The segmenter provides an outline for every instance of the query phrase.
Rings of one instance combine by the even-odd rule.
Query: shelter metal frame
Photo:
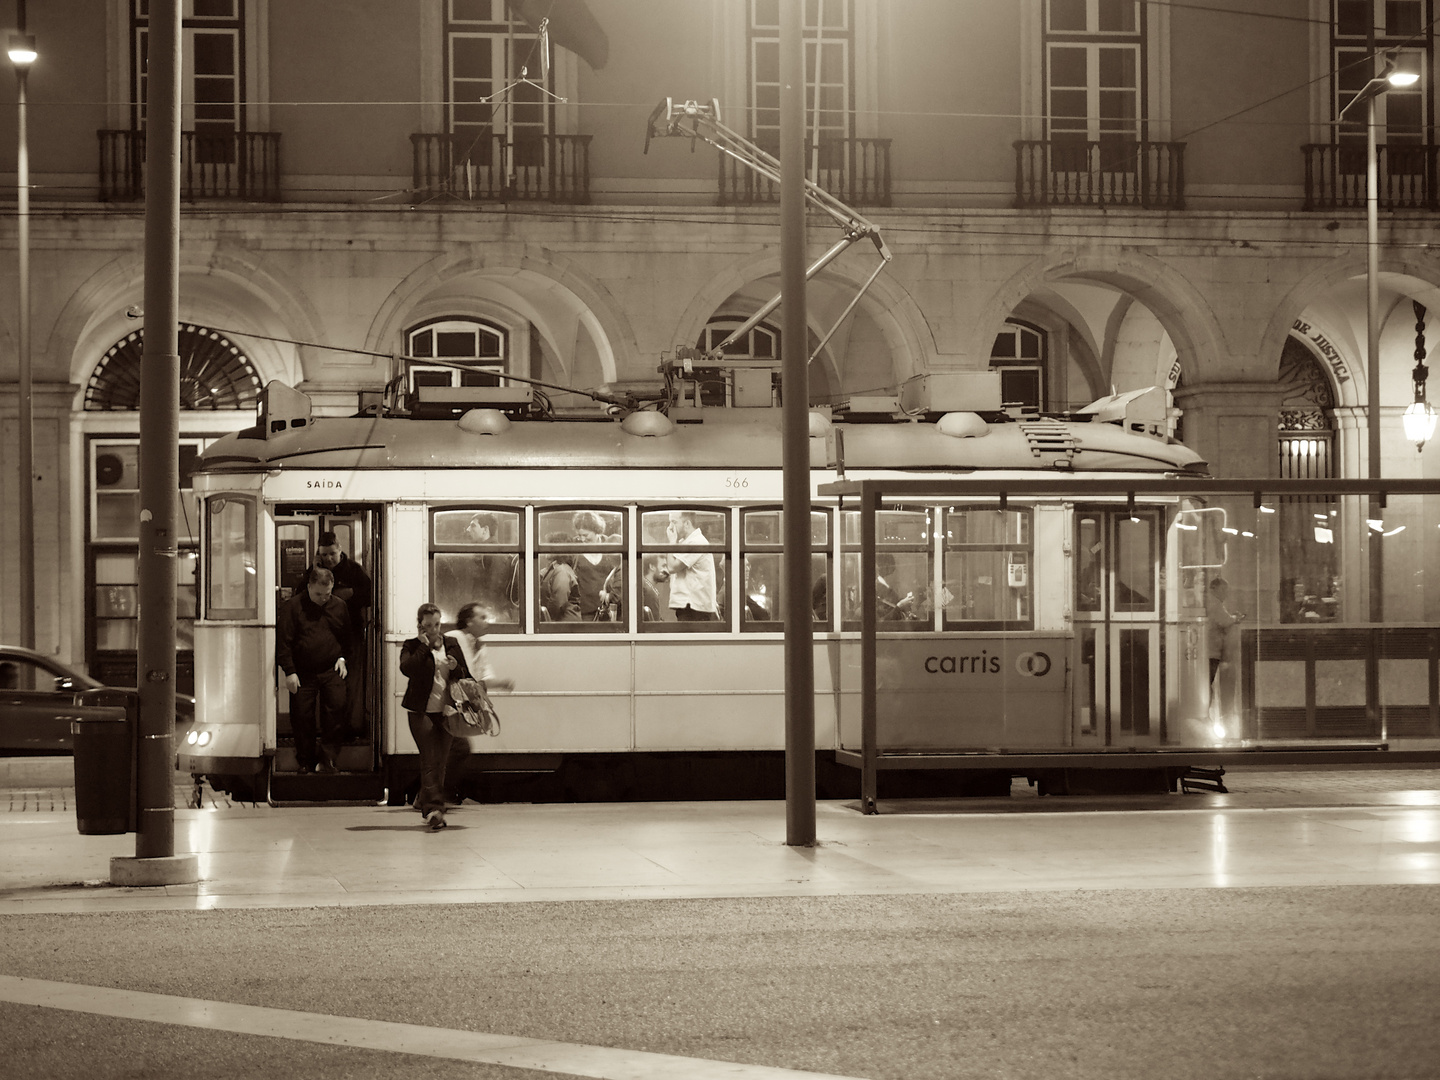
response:
[[[860,513],[861,697],[861,752],[836,747],[835,761],[861,770],[861,811],[877,814],[877,775],[880,770],[1093,768],[1148,769],[1258,764],[1283,765],[1410,763],[1440,765],[1440,749],[1392,750],[1387,743],[1229,748],[1125,748],[1100,752],[1072,751],[1013,753],[998,751],[941,752],[881,751],[877,734],[878,687],[876,645],[876,515],[885,499],[998,499],[1002,510],[1010,496],[1082,498],[1089,497],[1125,498],[1132,503],[1136,495],[1199,496],[1252,496],[1257,508],[1264,497],[1341,495],[1368,496],[1383,509],[1388,496],[1440,495],[1440,480],[1420,479],[1360,480],[1324,479],[1319,480],[1164,478],[1068,478],[1060,473],[1051,478],[912,479],[908,478],[842,479],[819,485],[818,495],[857,499]]]

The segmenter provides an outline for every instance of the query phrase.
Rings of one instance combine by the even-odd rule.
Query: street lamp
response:
[[[35,547],[33,489],[33,416],[30,330],[29,233],[29,181],[26,109],[27,72],[37,57],[34,36],[14,32],[9,39],[8,54],[17,75],[17,218],[18,292],[17,353],[19,393],[19,422],[18,491],[20,644],[27,648],[35,648],[34,555]]]
[[[1415,366],[1412,372],[1413,400],[1403,415],[1403,426],[1407,440],[1416,443],[1417,452],[1423,451],[1423,446],[1434,434],[1437,418],[1435,410],[1426,399],[1426,382],[1428,378],[1428,368],[1424,362],[1426,358],[1425,335],[1425,306],[1418,301],[1411,301],[1416,319],[1416,345],[1414,353]]]
[[[1366,144],[1367,292],[1367,476],[1377,482],[1381,475],[1379,356],[1378,225],[1378,175],[1375,108],[1375,100],[1390,89],[1414,85],[1419,80],[1418,72],[1409,66],[1414,57],[1390,50],[1385,53],[1385,67],[1381,74],[1370,79],[1360,91],[1340,112],[1339,122],[1350,120],[1361,105],[1365,107]],[[1379,545],[1372,540],[1369,567],[1370,622],[1379,623],[1383,617],[1383,566]],[[1380,512],[1378,496],[1371,495],[1370,518],[1379,518]]]

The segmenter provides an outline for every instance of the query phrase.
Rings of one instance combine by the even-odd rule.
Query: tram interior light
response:
[[[1224,526],[1220,531],[1229,535],[1239,535],[1239,530],[1232,527]]]
[[[1389,537],[1397,534],[1405,530],[1406,526],[1404,525],[1400,525],[1393,529],[1382,533],[1382,536]]]
[[[1384,532],[1384,524],[1382,519],[1372,519],[1374,518],[1365,520],[1367,525],[1373,532]]]
[[[1262,504],[1259,508],[1260,513],[1272,514],[1277,512],[1276,509]]]
[[[1314,527],[1314,537],[1316,542],[1322,544],[1333,544],[1333,531],[1327,527],[1317,526]]]

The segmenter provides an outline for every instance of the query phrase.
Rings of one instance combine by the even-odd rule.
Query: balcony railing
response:
[[[215,133],[186,131],[181,133],[181,198],[185,200],[220,199],[280,201],[279,132],[239,132]],[[106,201],[142,200],[145,189],[146,136],[144,130],[99,130],[98,134],[100,155],[99,172],[100,199]]]
[[[806,150],[806,176],[831,195],[851,206],[889,206],[891,201],[890,139],[870,138],[822,140],[817,151],[812,143]],[[748,205],[779,202],[779,185],[722,154],[719,158],[719,204],[724,205]]]
[[[1366,200],[1366,149],[1361,146],[1322,144],[1308,144],[1301,147],[1305,158],[1305,211],[1364,208]],[[1377,191],[1379,207],[1389,210],[1421,209],[1434,210],[1440,207],[1436,185],[1436,146],[1382,145],[1377,146]]]
[[[1184,208],[1184,144],[1137,141],[1056,141],[1016,141],[1016,207],[1056,206],[1130,207],[1179,210]]]
[[[590,202],[588,151],[591,135],[541,135],[508,141],[500,132],[477,139],[473,134],[418,133],[411,136],[413,152],[413,185],[417,194],[443,197],[466,202],[497,201],[543,201],[574,205]]]

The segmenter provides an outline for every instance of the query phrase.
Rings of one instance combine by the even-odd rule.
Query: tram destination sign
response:
[[[1067,710],[1067,662],[1072,640],[1062,637],[976,637],[957,638],[877,639],[877,740],[881,749],[951,750],[1062,744]]]

